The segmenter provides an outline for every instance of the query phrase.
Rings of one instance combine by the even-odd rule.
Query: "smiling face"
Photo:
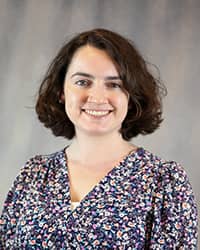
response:
[[[85,133],[89,135],[105,135],[111,133],[118,133],[123,121],[126,116],[128,107],[128,95],[124,88],[115,65],[105,51],[96,48],[88,45],[85,45],[77,50],[72,59],[65,77],[64,90],[63,98],[65,102],[65,109],[69,118],[75,127],[75,133]]]

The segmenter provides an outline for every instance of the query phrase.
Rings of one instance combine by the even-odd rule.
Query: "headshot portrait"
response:
[[[0,216],[0,249],[127,249],[131,250],[154,249],[197,249],[198,233],[198,173],[197,165],[192,163],[198,158],[193,143],[199,141],[191,130],[191,120],[187,122],[187,117],[196,117],[195,107],[190,111],[189,104],[197,102],[195,88],[192,94],[187,91],[190,87],[186,73],[193,77],[198,75],[195,66],[189,71],[197,58],[193,48],[200,46],[187,38],[194,34],[184,28],[191,24],[194,31],[199,17],[195,8],[199,5],[197,1],[188,6],[186,0],[178,4],[160,5],[157,0],[152,7],[147,2],[129,1],[124,4],[119,1],[99,5],[96,1],[89,1],[84,4],[80,1],[60,1],[57,5],[52,1],[39,4],[42,10],[36,16],[36,3],[31,1],[17,5],[13,3],[2,4],[5,13],[14,13],[11,20],[6,19],[5,25],[10,32],[12,22],[16,22],[16,43],[8,39],[6,28],[4,32],[8,42],[2,38],[2,47],[9,52],[1,67],[11,66],[9,75],[2,74],[2,103],[4,108],[2,112],[4,136],[2,135],[2,174],[2,210]],[[183,8],[189,7],[188,17],[190,22],[184,19],[185,27],[180,25],[182,18],[179,8]],[[173,25],[187,30],[171,40],[169,34],[175,35]],[[126,11],[119,11],[120,22],[114,13],[110,20],[111,6],[117,11],[124,6]],[[55,18],[48,22],[43,12]],[[69,16],[73,16],[69,29],[67,22]],[[77,19],[84,20],[88,13],[88,20],[82,24]],[[34,21],[25,21],[29,13]],[[95,11],[99,14],[91,17],[91,10]],[[135,13],[134,18],[130,18],[131,9]],[[190,53],[184,49],[186,45],[190,46]],[[174,7],[179,15],[174,18]],[[137,13],[142,13],[137,24]],[[175,54],[169,50],[176,46]],[[123,20],[125,12],[128,19]],[[11,111],[7,120],[10,106]],[[151,16],[152,11],[156,16]]]

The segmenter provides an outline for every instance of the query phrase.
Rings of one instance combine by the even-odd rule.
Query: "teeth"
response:
[[[105,115],[109,113],[109,111],[101,111],[89,110],[85,110],[85,112],[91,115],[97,116],[101,116]]]

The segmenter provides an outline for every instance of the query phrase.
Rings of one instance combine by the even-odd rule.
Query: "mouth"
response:
[[[111,113],[113,111],[111,110],[96,110],[86,109],[82,109],[82,112],[83,110],[86,114],[96,117],[103,117]]]

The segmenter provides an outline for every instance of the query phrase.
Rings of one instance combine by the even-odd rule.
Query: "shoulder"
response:
[[[152,197],[154,197],[154,200],[157,205],[159,204],[162,206],[164,201],[167,204],[179,204],[184,210],[184,206],[188,208],[192,205],[195,210],[196,208],[196,203],[193,191],[187,174],[183,166],[179,163],[175,161],[171,160],[166,160],[148,151],[143,149],[141,153],[142,156],[140,172],[139,175],[142,176],[141,178],[145,183],[150,188]]]
[[[58,164],[60,160],[62,160],[64,157],[64,150],[61,150],[54,153],[43,155],[36,155],[27,160],[23,167],[21,168],[20,173],[21,173],[25,172],[30,174],[31,175],[38,174],[40,171],[41,173],[47,171],[48,169],[53,167],[53,166]]]
[[[24,201],[27,197],[27,201],[33,194],[38,192],[42,192],[44,186],[46,182],[54,178],[58,172],[58,170],[62,165],[60,162],[65,160],[64,155],[64,150],[57,151],[59,152],[46,155],[36,155],[32,157],[28,160],[26,162],[15,179],[7,195],[3,208],[4,213],[7,213],[7,211],[10,207],[10,213],[12,213],[16,210],[20,209],[24,207]]]
[[[142,189],[143,189],[148,187],[149,192],[154,197],[157,193],[161,199],[168,196],[180,197],[182,195],[193,198],[193,194],[192,187],[189,180],[188,176],[183,166],[179,163],[173,160],[166,160],[155,154],[150,152],[144,148],[140,148],[137,153],[135,157],[130,158],[132,168],[131,175],[133,176],[137,176],[137,180]]]
[[[188,177],[184,168],[181,164],[173,160],[166,160],[155,154],[145,149],[141,148],[138,153],[140,157],[141,163],[140,161],[141,166],[141,170],[146,172],[154,176],[156,176],[162,181],[168,182],[168,181],[176,183],[180,183],[180,184],[185,182],[188,181]]]
[[[56,172],[56,167],[60,167],[60,161],[64,161],[64,150],[60,150],[60,151],[53,153],[45,155],[36,155],[27,160],[24,165],[20,170],[20,171],[12,185],[11,191],[15,190],[15,192],[18,191],[24,190],[23,191],[30,189],[30,187],[38,185],[43,183],[47,177],[51,172],[52,171]]]
[[[184,244],[188,245],[188,249],[193,249],[192,247],[196,244],[197,232],[197,205],[189,179],[182,165],[172,160],[165,160],[146,150],[143,150],[142,154],[142,161],[141,172],[144,177],[145,173],[147,182],[143,185],[148,187],[145,192],[151,199],[150,203],[153,208],[154,218],[154,227],[152,236],[156,242],[161,239],[165,239],[165,242],[170,241],[170,237],[176,239],[176,244],[181,245],[184,238]],[[157,248],[160,248],[156,244]]]

